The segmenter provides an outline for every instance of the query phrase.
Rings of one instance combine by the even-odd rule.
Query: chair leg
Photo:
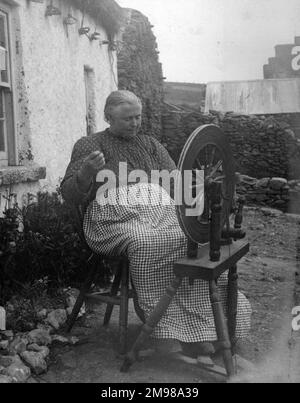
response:
[[[129,289],[129,265],[127,261],[120,263],[121,273],[121,285],[120,302],[119,325],[120,349],[120,354],[125,354],[127,349],[127,339],[128,317],[128,311]]]
[[[119,266],[115,275],[115,276],[111,289],[110,295],[113,296],[117,296],[120,287],[122,272],[122,268]],[[103,325],[106,326],[109,324],[112,313],[113,312],[114,304],[110,303],[108,303],[106,309],[104,317]]]
[[[236,326],[237,309],[238,291],[238,286],[237,281],[238,283],[237,265],[230,268],[228,278],[228,295],[227,299],[228,311],[228,323],[229,337],[231,342],[232,352],[234,355],[234,350]]]
[[[84,301],[85,295],[89,290],[94,279],[98,268],[98,263],[95,255],[93,253],[89,258],[88,262],[91,266],[90,270],[77,298],[75,304],[71,313],[68,319],[66,331],[70,332],[75,322],[79,312],[82,306]]]
[[[218,340],[221,344],[223,348],[223,357],[226,370],[228,377],[232,377],[235,373],[233,359],[231,351],[231,345],[229,337],[228,330],[226,323],[222,305],[220,299],[218,290],[217,285],[215,279],[209,282],[210,297],[213,311],[216,330]]]
[[[137,295],[132,279],[131,280],[131,287],[133,295],[132,297],[134,306],[135,312],[142,323],[145,323],[146,321],[145,315],[144,311],[140,307]]]

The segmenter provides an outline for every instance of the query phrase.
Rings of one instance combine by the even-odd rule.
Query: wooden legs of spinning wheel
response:
[[[228,330],[222,305],[220,299],[216,281],[212,280],[213,281],[209,281],[209,285],[210,297],[214,318],[217,336],[219,343],[221,344],[224,363],[228,377],[234,376],[235,372],[232,354],[231,347]]]
[[[180,277],[175,277],[171,284],[167,289],[165,294],[161,298],[153,311],[142,328],[140,333],[131,349],[127,354],[121,368],[121,372],[126,372],[135,361],[137,360],[139,351],[147,339],[151,334],[161,318],[168,308],[172,300],[181,284],[183,279]],[[216,282],[217,281],[213,280],[209,282],[209,289],[217,336],[223,351],[223,357],[226,370],[228,377],[233,376],[235,372],[228,329]],[[236,301],[233,297],[230,301],[229,309],[231,317],[227,318],[230,324],[232,317],[236,317]],[[236,266],[232,268],[231,275],[235,280],[230,283],[233,288],[237,287],[235,275],[236,271]],[[231,338],[234,336],[235,325],[235,321],[229,326]]]
[[[229,335],[231,343],[232,349],[232,353],[234,354],[236,339],[235,341],[236,323],[237,312],[238,292],[238,282],[237,265],[233,265],[229,270],[228,281],[228,295],[227,299],[228,311],[228,325]]]
[[[183,279],[179,277],[175,277],[171,284],[167,289],[165,294],[161,297],[154,310],[149,317],[146,322],[143,326],[140,333],[135,342],[133,346],[126,356],[123,364],[121,368],[121,372],[126,372],[132,364],[136,361],[138,357],[138,353],[144,343],[151,334],[163,315],[166,311],[181,284]]]

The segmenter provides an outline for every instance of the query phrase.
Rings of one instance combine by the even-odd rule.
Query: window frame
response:
[[[95,73],[92,67],[88,65],[84,65],[84,83],[85,91],[86,113],[86,132],[87,136],[94,133],[96,130],[96,122],[95,99]]]
[[[0,162],[7,161],[8,161],[8,156],[7,137],[7,132],[6,119],[5,100],[5,95],[4,91],[2,87],[0,87],[0,97],[2,97],[2,101],[3,117],[0,116],[0,121],[4,122],[3,123],[4,141],[4,149],[6,150],[2,151],[0,149]],[[1,110],[0,113],[1,115]]]
[[[9,4],[5,4],[0,0],[0,15],[5,16],[5,25],[7,45],[7,63],[8,67],[7,72],[7,82],[2,82],[0,76],[0,96],[3,95],[4,124],[5,136],[4,134],[5,151],[0,151],[0,166],[11,166],[18,165],[17,157],[16,138],[16,129],[15,122],[16,124],[15,113],[16,109],[14,93],[15,93],[13,70],[13,60],[12,56],[13,52],[13,38],[11,18],[13,8]],[[8,108],[12,112],[8,113]]]
[[[9,13],[2,5],[0,1],[0,16],[4,17],[5,24],[5,28],[4,26],[6,36],[7,48],[3,48],[1,45],[0,47],[6,51],[7,72],[8,77],[7,78],[7,83],[6,81],[2,81],[1,74],[0,75],[0,85],[1,87],[5,87],[11,89],[11,49],[10,42],[9,17]]]

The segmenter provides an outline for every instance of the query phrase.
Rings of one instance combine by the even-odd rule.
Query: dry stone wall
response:
[[[238,194],[245,196],[247,205],[259,205],[279,209],[285,212],[300,214],[300,180],[294,180],[288,181],[287,179],[278,177],[257,179],[246,175],[240,175],[239,179],[240,179],[236,189]]]
[[[286,179],[296,179],[300,178],[300,140],[296,138],[290,126],[284,116],[256,116],[238,115],[231,113],[222,114],[215,112],[208,114],[204,114],[197,112],[188,113],[175,111],[165,108],[163,114],[163,135],[162,140],[176,163],[177,162],[184,144],[191,133],[198,127],[205,124],[215,124],[221,127],[227,137],[232,149],[236,163],[236,170],[242,174],[257,178],[274,177],[282,177]]]

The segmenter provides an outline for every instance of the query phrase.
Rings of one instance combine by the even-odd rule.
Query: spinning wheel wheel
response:
[[[178,181],[181,181],[181,187],[177,181],[178,187],[181,191],[181,196],[182,203],[177,203],[176,210],[179,223],[182,229],[189,239],[196,243],[204,244],[209,241],[210,194],[209,189],[210,183],[214,181],[221,183],[221,226],[222,228],[225,224],[229,226],[229,217],[232,206],[235,187],[235,177],[234,162],[231,150],[225,136],[218,126],[212,125],[204,125],[194,131],[186,142],[181,154],[178,166],[180,173]],[[192,172],[193,181],[192,184],[192,205],[186,202],[185,192],[188,185],[186,182],[185,171]],[[191,208],[196,208],[196,203],[203,197],[203,209],[199,209],[198,205],[199,214],[191,216],[188,212]],[[197,171],[204,170],[204,181],[199,179]]]

